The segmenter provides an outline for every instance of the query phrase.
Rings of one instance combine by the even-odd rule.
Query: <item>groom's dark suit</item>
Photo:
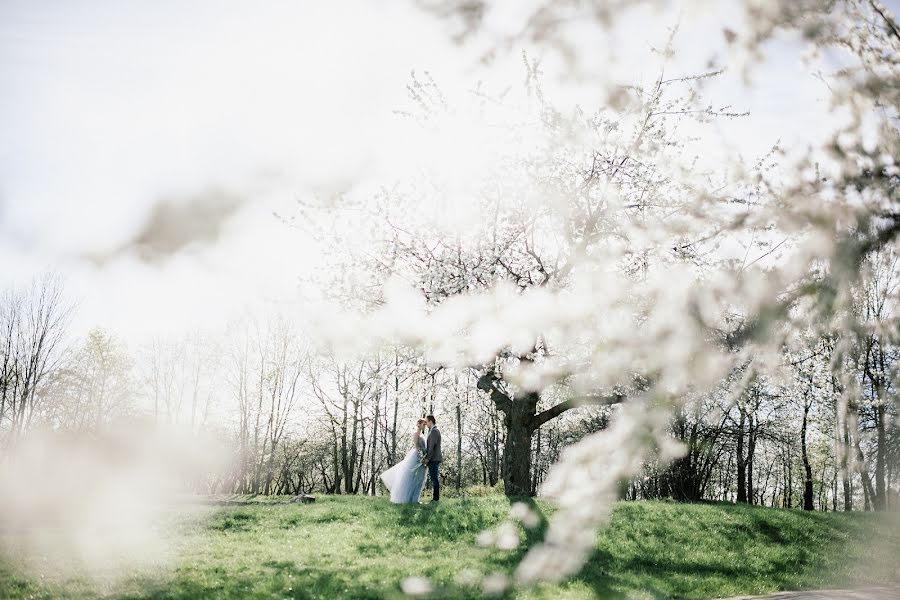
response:
[[[436,425],[430,429],[426,443],[426,452],[424,462],[427,464],[433,490],[433,496],[432,501],[438,501],[440,496],[440,484],[438,476],[438,468],[443,459],[441,449],[441,435]]]

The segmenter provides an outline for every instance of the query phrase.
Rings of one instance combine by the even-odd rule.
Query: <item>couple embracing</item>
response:
[[[438,476],[438,468],[442,461],[441,442],[441,435],[433,415],[429,415],[424,419],[419,419],[411,438],[411,446],[404,459],[380,475],[381,479],[390,494],[390,500],[394,503],[418,503],[425,479],[426,469],[430,476],[433,492],[432,502],[438,502],[440,495],[440,484]]]

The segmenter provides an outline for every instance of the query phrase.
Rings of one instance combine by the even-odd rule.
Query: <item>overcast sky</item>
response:
[[[272,216],[273,210],[289,214],[295,197],[400,176],[417,153],[392,110],[404,107],[410,71],[431,71],[446,89],[464,91],[480,80],[499,89],[522,82],[521,49],[543,57],[542,50],[515,45],[487,66],[477,60],[486,47],[485,37],[460,47],[452,41],[447,24],[405,2],[358,1],[233,3],[218,2],[65,2],[4,0],[0,5],[0,257],[0,287],[26,281],[34,274],[53,269],[64,276],[69,294],[79,300],[75,331],[101,324],[134,341],[191,327],[215,327],[244,310],[289,303],[298,296],[295,280],[317,262],[310,242]],[[800,46],[788,40],[776,46],[748,90],[735,72],[711,89],[716,102],[752,112],[750,119],[722,125],[720,144],[751,155],[779,139],[797,147],[819,138],[827,110],[825,87],[799,62]],[[572,33],[595,80],[582,80],[555,69],[552,55],[545,56],[551,94],[588,103],[597,98],[597,82],[655,77],[649,49],[661,46],[679,11],[645,12],[625,21],[612,36],[601,38],[586,28]],[[728,65],[721,28],[740,26],[732,4],[710,2],[681,14],[678,68],[701,71],[710,57]],[[494,36],[517,30],[524,2],[488,14],[487,29]]]

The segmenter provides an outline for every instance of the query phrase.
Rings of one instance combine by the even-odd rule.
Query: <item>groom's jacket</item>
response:
[[[426,448],[425,461],[428,463],[440,463],[443,459],[441,449],[441,433],[435,425],[429,432],[426,443]]]

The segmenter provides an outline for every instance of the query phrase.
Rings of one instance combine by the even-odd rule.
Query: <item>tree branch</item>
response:
[[[567,411],[580,406],[603,406],[621,403],[627,399],[624,394],[615,393],[607,396],[595,396],[597,395],[575,397],[554,406],[536,415],[531,421],[533,430],[537,429],[547,422]]]
[[[872,7],[882,19],[887,27],[899,41],[900,39],[900,32],[893,20],[888,14],[886,14],[879,2],[869,0]]]
[[[508,412],[510,408],[511,402],[509,396],[499,389],[496,384],[498,379],[493,369],[488,369],[477,381],[477,388],[481,390],[489,393],[492,400],[498,409],[504,412]]]

